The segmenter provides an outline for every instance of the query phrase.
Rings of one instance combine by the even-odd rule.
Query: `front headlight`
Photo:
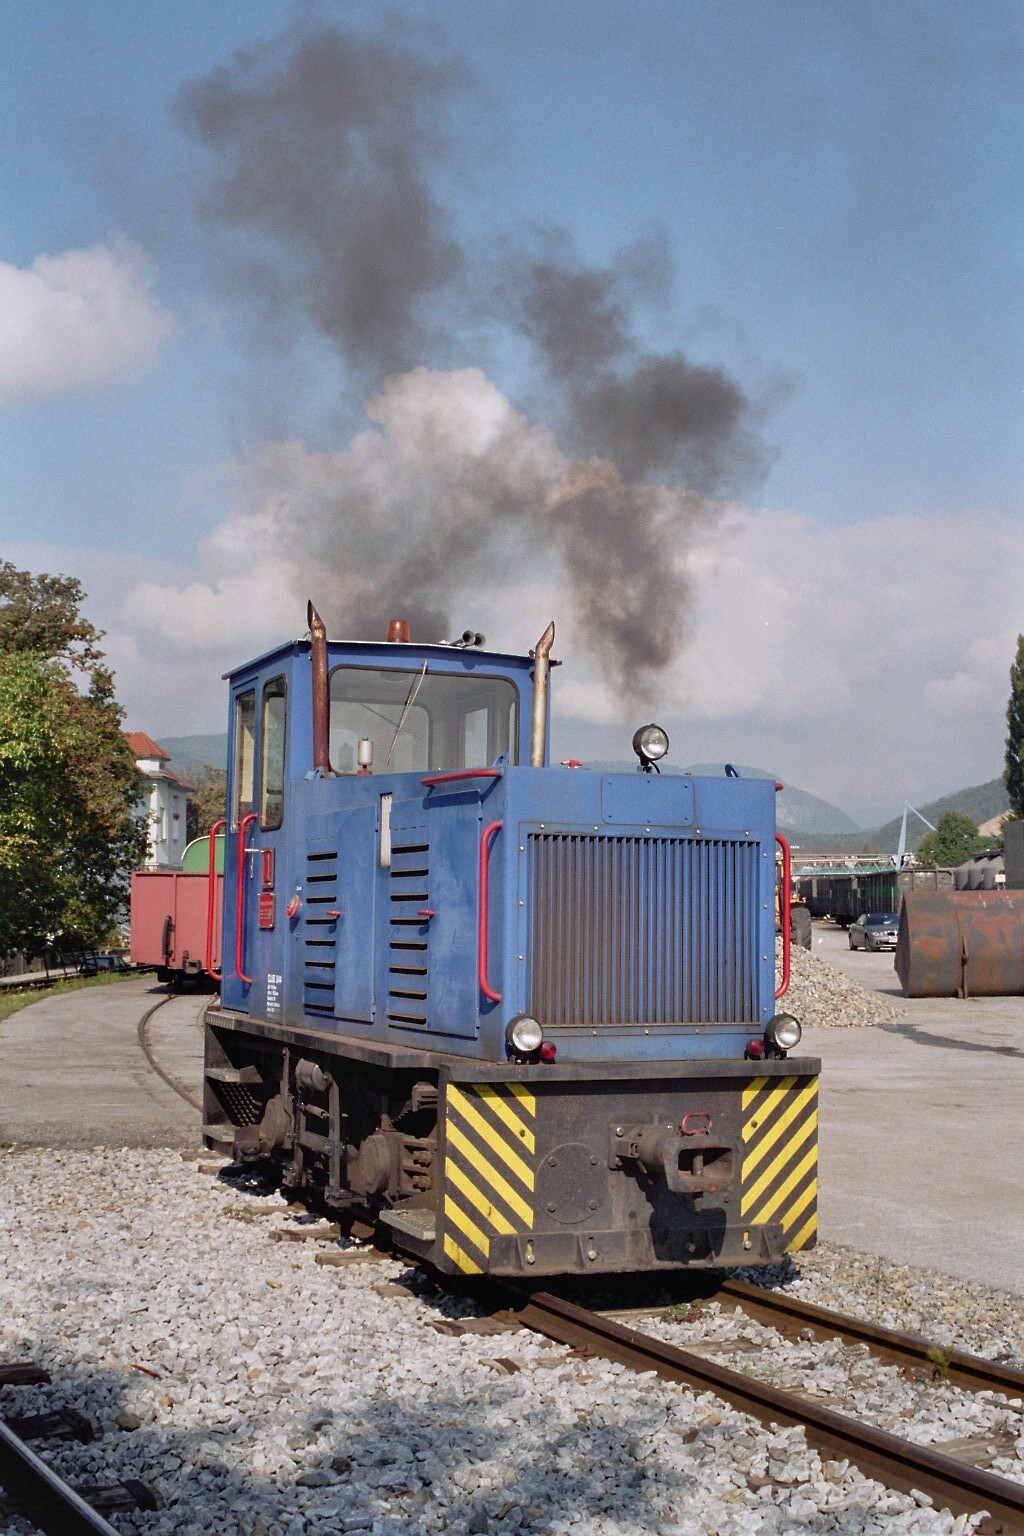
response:
[[[643,765],[660,761],[667,753],[670,739],[664,729],[652,723],[636,729],[632,741],[633,749]]]
[[[511,1050],[519,1055],[529,1055],[539,1050],[544,1038],[542,1026],[535,1018],[524,1014],[512,1019],[506,1029],[506,1041]]]
[[[772,1018],[768,1023],[765,1030],[765,1038],[768,1044],[776,1050],[789,1051],[798,1044],[802,1036],[802,1027],[795,1017],[786,1013],[780,1013]]]

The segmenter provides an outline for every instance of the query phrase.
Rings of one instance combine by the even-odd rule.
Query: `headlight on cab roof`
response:
[[[774,1016],[768,1023],[765,1030],[765,1039],[769,1046],[775,1050],[785,1052],[797,1047],[802,1036],[802,1028],[800,1023],[792,1014],[781,1013]]]
[[[669,738],[666,731],[656,724],[652,723],[636,729],[632,741],[632,746],[642,765],[646,766],[661,760],[667,753],[669,746]]]

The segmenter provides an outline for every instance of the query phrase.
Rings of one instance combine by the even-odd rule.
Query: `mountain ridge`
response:
[[[895,853],[898,843],[902,816],[897,816],[875,829],[862,827],[838,806],[799,787],[787,784],[777,798],[777,820],[780,829],[791,838],[836,843],[852,853],[867,845],[881,853]],[[917,808],[933,824],[947,811],[957,811],[979,824],[1009,809],[1009,800],[1001,777],[985,783],[953,791]],[[224,767],[227,751],[227,733],[156,737],[170,755],[174,771],[193,782],[204,766]],[[721,762],[696,764],[683,768],[665,764],[662,773],[721,776],[726,766]],[[601,759],[586,766],[599,772],[635,772],[636,763]],[[914,851],[928,828],[912,813],[908,818],[907,848]],[[737,765],[741,777],[775,778],[769,771],[746,765]]]

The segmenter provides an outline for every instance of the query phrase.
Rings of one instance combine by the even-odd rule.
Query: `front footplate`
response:
[[[803,1059],[765,1063],[702,1063],[701,1073],[629,1075],[606,1067],[583,1079],[529,1068],[510,1069],[486,1082],[479,1071],[462,1079],[450,1073],[441,1085],[436,1230],[431,1262],[449,1273],[525,1275],[737,1265],[775,1261],[788,1252],[813,1246],[816,1239],[818,1061]]]

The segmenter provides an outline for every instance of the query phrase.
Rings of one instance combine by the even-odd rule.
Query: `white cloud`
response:
[[[370,406],[372,426],[339,453],[314,452],[300,442],[273,443],[251,460],[222,467],[228,505],[191,569],[119,560],[116,574],[94,553],[33,564],[80,575],[103,625],[132,727],[171,734],[223,728],[222,671],[303,631],[307,594],[322,608],[334,634],[352,633],[366,599],[381,597],[379,569],[392,572],[387,612],[402,617],[441,590],[455,631],[481,629],[494,649],[524,653],[553,617],[557,627],[553,692],[560,756],[627,757],[632,728],[653,715],[670,728],[675,762],[724,760],[755,765],[835,802],[869,826],[900,810],[905,795],[917,804],[1001,772],[1009,668],[1024,618],[1024,554],[1016,522],[988,512],[862,520],[836,528],[775,509],[719,507],[717,519],[682,516],[663,528],[665,561],[690,582],[693,595],[685,648],[660,675],[653,701],[611,687],[594,636],[605,616],[600,608],[583,619],[550,509],[573,476],[605,472],[566,460],[547,431],[524,418],[476,371],[440,376],[421,370],[391,383]],[[514,516],[496,532],[488,521],[513,493],[533,507],[524,529]],[[429,563],[439,506],[446,554],[440,572]]]
[[[1001,770],[1008,672],[1023,619],[1024,564],[1014,523],[996,515],[869,520],[837,529],[775,511],[731,507],[690,558],[696,597],[691,640],[652,704],[622,700],[609,685],[567,601],[564,571],[553,550],[534,547],[531,559],[467,569],[453,605],[457,625],[483,629],[492,647],[521,653],[531,646],[552,616],[558,626],[555,653],[564,662],[552,684],[561,756],[626,757],[632,727],[653,715],[670,727],[675,761],[729,760],[761,766],[842,806],[868,826],[900,810],[905,794],[918,804],[947,791],[996,776]],[[153,728],[189,730],[187,702],[209,698],[214,673],[299,632],[305,617],[295,599],[306,553],[283,545],[289,502],[275,498],[227,520],[205,547],[206,579],[137,581],[124,599],[118,624],[135,635],[139,665],[158,657],[165,686],[154,696],[164,701]],[[319,456],[288,444],[290,473],[304,467],[316,478]],[[167,663],[172,656],[179,670],[176,687]]]
[[[906,796],[928,798],[1000,774],[1011,663],[1024,616],[1024,561],[1018,524],[1006,517],[986,512],[874,519],[834,528],[778,511],[734,509],[715,537],[704,540],[695,558],[697,602],[694,637],[666,703],[672,713],[685,708],[686,729],[696,743],[704,735],[716,742],[716,751],[692,751],[695,758],[733,757],[774,770],[871,821],[889,805],[894,815]]]
[[[50,395],[95,388],[111,379],[134,377],[154,361],[162,342],[174,328],[174,318],[152,297],[152,275],[140,248],[125,241],[111,247],[98,245],[85,250],[71,250],[57,256],[39,255],[28,270],[0,262],[0,407],[9,407]]]

